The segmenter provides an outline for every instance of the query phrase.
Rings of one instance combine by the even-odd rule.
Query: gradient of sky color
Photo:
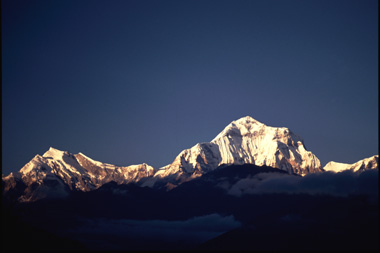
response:
[[[96,160],[119,165],[146,163],[158,168],[172,162],[181,151],[198,143],[210,141],[232,121],[248,115],[270,126],[287,127],[304,138],[306,148],[314,153],[324,166],[329,160],[351,163],[378,153],[378,0],[313,0],[287,1],[277,0],[185,1],[141,0],[137,1],[95,0],[83,1],[2,0],[2,174],[17,171],[37,154],[43,154],[50,146],[74,153],[81,152]]]

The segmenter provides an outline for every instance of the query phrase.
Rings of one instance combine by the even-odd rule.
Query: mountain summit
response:
[[[156,169],[146,164],[134,165],[123,167],[113,165],[96,161],[88,157],[81,153],[73,154],[50,147],[50,149],[41,156],[37,155],[16,173],[12,173],[6,177],[3,177],[3,190],[8,191],[17,191],[13,194],[19,195],[19,201],[24,202],[34,201],[40,199],[48,197],[59,197],[67,195],[71,191],[90,191],[98,188],[104,184],[113,181],[119,184],[138,183],[140,180],[154,175]]]
[[[321,165],[319,159],[312,153],[306,150],[304,143],[302,138],[284,127],[270,127],[248,116],[246,116],[230,123],[227,127],[210,142],[204,143],[199,143],[189,149],[183,150],[175,159],[172,163],[158,170],[153,179],[147,180],[146,185],[153,185],[162,178],[174,185],[195,178],[216,168],[221,165],[244,164],[266,165],[286,171],[291,174],[296,174],[305,175],[309,173],[320,172],[322,171]]]
[[[49,197],[64,196],[73,191],[90,191],[96,189],[109,182],[113,181],[119,184],[126,184],[133,183],[142,186],[171,189],[182,183],[201,176],[218,168],[233,165],[251,164],[259,166],[267,166],[281,170],[291,174],[306,175],[306,174],[331,170],[335,171],[354,167],[360,170],[378,167],[378,156],[368,159],[353,165],[330,163],[323,169],[318,158],[311,152],[306,150],[303,139],[285,127],[274,127],[268,126],[248,116],[232,122],[210,142],[199,143],[194,146],[179,153],[172,163],[157,170],[145,163],[141,164],[122,167],[96,161],[81,153],[75,154],[51,148],[41,156],[37,155],[19,171],[2,178],[2,186],[3,192],[8,193],[20,201],[32,201],[42,198]]]
[[[354,172],[355,172],[378,168],[379,164],[379,157],[378,155],[374,155],[374,156],[367,158],[364,159],[352,164],[340,163],[332,161],[326,164],[327,165],[323,168],[325,172],[326,171],[341,172],[341,171],[350,170]]]
[[[221,164],[242,164],[247,163],[270,166],[284,170],[292,174],[306,174],[321,171],[321,167],[319,159],[305,148],[304,143],[302,138],[292,132],[288,128],[282,127],[270,127],[248,116],[231,123],[217,136],[211,142],[218,145],[222,158]]]

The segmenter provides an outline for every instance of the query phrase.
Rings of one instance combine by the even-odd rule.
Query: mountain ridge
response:
[[[51,185],[48,192],[55,196],[61,196],[68,195],[68,191],[90,191],[98,188],[102,185],[111,181],[114,181],[120,184],[125,184],[133,182],[138,183],[142,178],[153,175],[155,171],[154,168],[144,163],[139,165],[133,165],[122,167],[96,161],[86,156],[81,153],[73,154],[50,147],[43,155],[37,155],[16,173],[12,173],[4,178],[3,176],[4,190],[6,191],[15,186],[16,182],[21,182],[27,190],[20,198],[20,202],[25,202],[37,200],[46,197],[45,185]]]
[[[327,171],[340,172],[346,170],[351,170],[355,172],[360,171],[371,169],[378,168],[379,155],[375,155],[370,157],[363,159],[351,164],[342,163],[333,161],[331,161],[325,165],[324,170]]]
[[[267,166],[281,170],[290,174],[305,175],[333,169],[334,162],[323,169],[319,160],[312,152],[306,150],[303,139],[285,127],[274,127],[268,126],[250,117],[246,116],[230,123],[210,142],[202,142],[180,152],[172,163],[158,169],[152,167],[145,163],[126,166],[118,166],[97,161],[81,153],[73,154],[50,147],[43,155],[37,155],[21,168],[19,172],[11,173],[7,176],[2,176],[3,188],[6,192],[13,188],[21,192],[20,201],[33,201],[47,196],[46,187],[50,189],[50,195],[66,196],[70,191],[90,191],[98,188],[106,183],[113,181],[119,184],[125,184],[134,183],[140,186],[170,190],[185,182],[192,180],[223,166],[249,164],[260,166]],[[378,156],[374,161],[366,162],[359,161],[355,164],[363,170],[378,167]],[[340,165],[340,169],[349,167]]]

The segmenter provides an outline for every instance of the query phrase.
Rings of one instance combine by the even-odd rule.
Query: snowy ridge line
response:
[[[172,163],[157,169],[145,163],[136,165],[124,166],[118,166],[93,160],[82,153],[73,154],[50,147],[42,156],[37,155],[17,172],[2,177],[5,191],[12,189],[18,182],[22,182],[26,188],[20,199],[24,201],[32,201],[47,195],[53,192],[61,196],[73,190],[84,191],[94,190],[109,182],[113,181],[119,184],[125,184],[134,183],[138,185],[170,190],[182,183],[199,177],[224,165],[230,165],[253,164],[259,166],[268,166],[285,171],[290,174],[304,175],[326,171],[333,171],[338,172],[344,170],[362,171],[364,170],[378,168],[378,155],[350,164],[331,162],[322,168],[319,159],[311,152],[306,150],[303,139],[285,127],[274,127],[268,126],[248,116],[231,122],[210,142],[202,142],[180,152]],[[45,187],[45,182],[49,182],[50,187]],[[36,183],[38,188],[33,188]]]
[[[379,168],[379,162],[378,164],[379,156],[380,155],[374,155],[374,156],[367,158],[364,159],[352,164],[341,163],[332,161],[326,164],[327,165],[323,168],[325,172],[326,171],[339,172],[346,170],[351,170],[355,172],[362,171],[370,169],[374,169]]]

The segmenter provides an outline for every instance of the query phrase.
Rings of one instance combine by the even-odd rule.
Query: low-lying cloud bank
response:
[[[187,220],[176,220],[172,221],[166,220],[142,220],[120,219],[87,219],[83,220],[82,225],[74,230],[66,231],[70,234],[75,234],[82,238],[95,235],[99,240],[94,244],[105,245],[111,242],[109,238],[122,236],[122,237],[136,242],[144,238],[146,243],[158,242],[169,243],[187,242],[196,243],[200,243],[206,241],[232,229],[240,227],[241,223],[235,220],[234,215],[224,216],[215,213],[209,215],[194,217]]]
[[[328,172],[309,174],[303,177],[274,173],[261,173],[249,178],[242,179],[227,189],[229,195],[240,196],[244,194],[268,194],[279,193],[294,194],[329,195],[342,197],[346,197],[350,195],[368,195],[373,200],[378,200],[378,176],[379,170],[377,169],[360,172],[344,171],[340,173]]]

